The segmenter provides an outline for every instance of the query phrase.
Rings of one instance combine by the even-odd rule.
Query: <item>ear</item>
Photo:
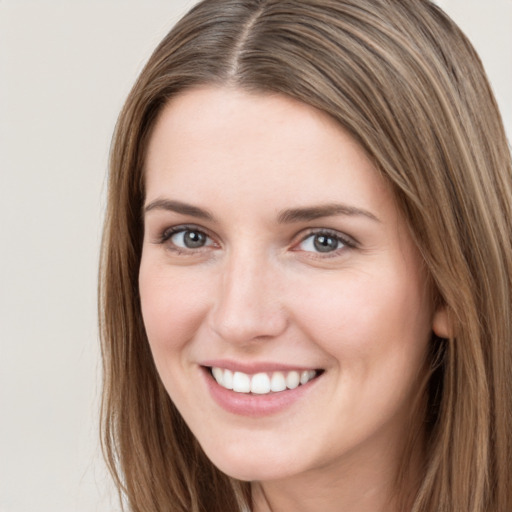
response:
[[[434,314],[432,322],[432,329],[435,335],[441,338],[446,338],[444,339],[452,338],[454,334],[453,330],[453,326],[449,316],[447,308],[445,305],[440,305],[437,309]]]

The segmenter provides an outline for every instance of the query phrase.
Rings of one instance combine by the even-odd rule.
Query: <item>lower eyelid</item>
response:
[[[357,246],[357,242],[356,242],[349,237],[337,232],[329,230],[316,230],[308,233],[300,239],[296,246],[296,247],[301,245],[307,240],[316,236],[324,236],[335,239],[339,243],[348,248],[353,248]]]
[[[165,244],[170,241],[174,235],[188,231],[194,231],[202,234],[206,237],[206,241],[205,245],[197,248],[191,248],[181,247],[171,242],[173,249],[178,252],[196,252],[202,249],[209,248],[216,245],[215,239],[205,230],[192,225],[183,225],[179,226],[174,226],[163,230],[157,234],[153,242],[157,244]],[[323,235],[335,239],[341,246],[331,251],[303,250],[305,252],[327,255],[333,255],[346,248],[348,249],[357,247],[357,242],[348,236],[344,236],[340,233],[329,229],[320,229],[315,231],[310,231],[299,240],[294,246],[294,250],[301,250],[300,247],[305,241],[316,236]]]
[[[198,254],[203,250],[207,250],[215,247],[216,243],[214,238],[205,230],[194,226],[186,226],[177,226],[165,229],[158,236],[156,243],[162,245],[166,246],[166,249],[177,254],[189,255]],[[184,233],[188,231],[200,233],[206,237],[206,241],[203,246],[195,247],[188,247],[179,245],[173,242],[172,239],[176,235]]]

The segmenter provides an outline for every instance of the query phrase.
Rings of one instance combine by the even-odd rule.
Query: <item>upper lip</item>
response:
[[[211,360],[200,362],[201,366],[206,367],[217,367],[235,372],[240,372],[248,374],[254,374],[262,372],[269,372],[280,371],[285,372],[294,371],[317,370],[319,367],[300,364],[296,365],[290,364],[286,364],[275,362],[245,362],[221,359],[223,360]]]

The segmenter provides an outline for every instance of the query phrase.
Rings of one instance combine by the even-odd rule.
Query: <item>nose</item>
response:
[[[285,331],[288,323],[288,318],[283,302],[283,291],[279,275],[279,269],[273,267],[263,258],[258,258],[254,256],[244,257],[232,257],[224,267],[211,316],[211,325],[216,334],[225,341],[238,344],[243,344],[275,338]]]

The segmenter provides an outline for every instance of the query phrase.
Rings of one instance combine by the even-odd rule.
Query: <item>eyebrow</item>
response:
[[[339,215],[352,216],[363,216],[377,222],[381,222],[374,214],[366,210],[348,205],[337,203],[331,203],[329,204],[288,209],[280,212],[277,219],[279,224],[287,224],[310,221],[326,217]],[[190,204],[175,200],[165,199],[157,199],[144,207],[144,212],[148,212],[154,210],[164,210],[195,217],[202,220],[215,221],[215,217],[207,210]]]
[[[320,218],[340,215],[353,216],[363,216],[377,222],[381,221],[372,213],[366,210],[351,206],[337,203],[330,203],[330,204],[299,208],[288,209],[281,212],[278,217],[278,223],[291,223],[315,220]]]
[[[158,199],[153,201],[144,207],[144,212],[146,213],[152,210],[163,210],[175,212],[180,214],[192,216],[203,220],[214,221],[214,216],[209,211],[180,201],[165,199]]]

